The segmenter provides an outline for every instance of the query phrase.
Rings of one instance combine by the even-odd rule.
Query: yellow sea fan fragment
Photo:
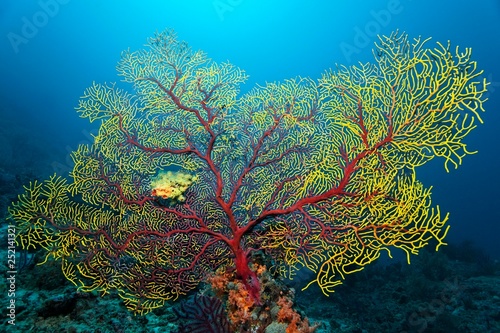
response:
[[[185,201],[184,193],[192,183],[198,179],[199,177],[188,174],[181,172],[177,172],[168,171],[164,172],[160,172],[155,179],[151,180],[151,195],[161,197],[164,199],[168,199],[175,200],[181,202]]]

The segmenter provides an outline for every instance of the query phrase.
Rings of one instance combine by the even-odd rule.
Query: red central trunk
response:
[[[234,260],[235,262],[236,272],[238,276],[243,282],[247,290],[254,301],[256,305],[261,304],[260,297],[260,284],[257,276],[255,272],[250,269],[247,254],[238,244],[236,249],[233,250],[235,256]]]

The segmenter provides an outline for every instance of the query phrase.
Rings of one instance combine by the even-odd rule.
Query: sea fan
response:
[[[230,333],[230,326],[225,309],[222,302],[217,298],[199,294],[194,296],[194,297],[180,305],[180,309],[174,309],[179,323],[179,333]]]

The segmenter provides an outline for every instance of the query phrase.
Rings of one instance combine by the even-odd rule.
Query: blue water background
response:
[[[467,1],[463,0],[423,1],[400,0],[354,1],[216,0],[198,1],[176,0],[111,1],[93,0],[55,0],[35,1],[3,0],[0,6],[0,168],[34,168],[45,176],[55,171],[66,172],[71,168],[69,153],[80,143],[89,141],[97,126],[79,118],[74,109],[85,88],[94,82],[113,82],[121,80],[114,71],[122,49],[140,49],[155,31],[172,28],[195,49],[201,49],[218,62],[229,61],[245,70],[251,77],[241,91],[246,92],[255,85],[300,76],[318,78],[325,70],[339,64],[349,65],[373,60],[371,51],[376,33],[388,34],[397,29],[415,36],[431,37],[436,41],[472,48],[474,58],[484,70],[484,75],[491,83],[484,121],[466,140],[471,150],[479,150],[478,154],[466,157],[460,169],[445,173],[441,160],[436,160],[420,170],[418,176],[428,186],[433,185],[433,202],[440,205],[443,212],[450,212],[450,226],[449,241],[472,240],[488,251],[493,258],[500,259],[500,65],[500,4],[498,0]]]

